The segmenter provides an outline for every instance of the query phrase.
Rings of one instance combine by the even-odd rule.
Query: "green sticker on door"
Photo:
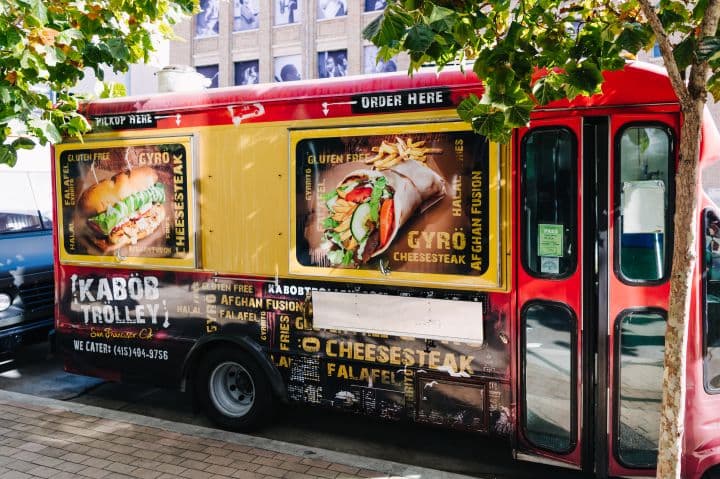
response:
[[[543,257],[563,257],[563,225],[553,224],[538,224],[538,240],[537,255]]]

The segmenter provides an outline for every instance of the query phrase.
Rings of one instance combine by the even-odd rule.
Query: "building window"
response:
[[[365,12],[384,10],[387,4],[387,0],[365,0]]]
[[[212,81],[210,85],[209,88],[218,88],[218,83],[219,69],[218,65],[208,65],[206,66],[199,66],[195,67],[197,72],[201,74]]]
[[[301,12],[302,0],[274,0],[275,4],[275,12],[274,19],[275,17],[274,25],[280,25],[293,24],[299,21],[302,14]]]
[[[380,73],[393,72],[397,71],[397,56],[396,56],[386,61],[377,58],[379,48],[373,45],[364,46],[363,52],[364,56],[364,67],[363,72],[366,74]]]
[[[257,60],[234,62],[234,85],[244,85],[257,84],[259,81],[259,61]]]
[[[234,10],[233,31],[243,31],[255,29],[259,27],[258,15],[259,11],[258,6],[258,0],[234,0]]]
[[[318,0],[318,7],[317,16],[318,20],[322,20],[335,18],[347,15],[347,5],[346,0]]]
[[[209,37],[218,35],[219,31],[219,0],[200,0],[200,5],[201,11],[195,18],[195,25],[196,29],[195,33],[197,38]]]
[[[347,58],[347,50],[337,50],[333,51],[318,52],[318,77],[321,78],[341,77],[347,75],[347,69],[348,65]]]
[[[290,55],[288,56],[276,57],[274,60],[274,80],[277,82],[296,81],[302,79],[302,71],[301,66],[302,60],[301,55]]]

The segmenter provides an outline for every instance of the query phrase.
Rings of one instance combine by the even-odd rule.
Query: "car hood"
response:
[[[18,287],[26,283],[32,283],[52,274],[53,260],[52,235],[48,233],[40,234],[17,234],[0,236],[0,286],[7,286],[13,284]]]

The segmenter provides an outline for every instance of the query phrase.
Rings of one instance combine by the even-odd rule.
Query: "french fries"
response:
[[[393,144],[384,140],[379,147],[373,147],[372,150],[376,155],[364,161],[367,164],[372,164],[373,168],[380,170],[388,169],[404,161],[414,160],[425,164],[427,160],[425,155],[442,153],[442,149],[438,148],[426,148],[424,139],[414,143],[411,137],[404,139],[396,136],[396,140]]]

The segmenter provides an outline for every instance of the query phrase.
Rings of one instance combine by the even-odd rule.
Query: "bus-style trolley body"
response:
[[[467,94],[483,95],[477,78],[458,72],[343,78],[96,101],[85,106],[95,130],[81,142],[68,141],[55,147],[54,174],[56,226],[56,330],[67,371],[106,378],[192,388],[210,416],[223,427],[245,430],[268,416],[273,398],[319,405],[395,420],[408,420],[505,438],[520,458],[594,471],[600,476],[652,476],[656,464],[664,337],[673,233],[674,175],[681,115],[667,76],[653,67],[631,62],[623,71],[607,72],[602,94],[534,110],[529,128],[514,131],[510,145],[492,144],[458,119],[454,108]],[[688,478],[710,477],[720,460],[720,361],[720,215],[711,197],[720,192],[716,161],[720,139],[709,115],[703,124],[698,252],[690,317],[683,475]]]

